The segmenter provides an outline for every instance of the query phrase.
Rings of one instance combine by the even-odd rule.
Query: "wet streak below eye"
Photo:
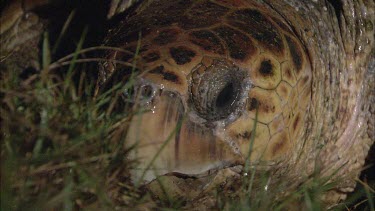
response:
[[[180,165],[179,160],[179,152],[180,144],[181,132],[181,128],[177,128],[176,133],[174,145],[174,154],[176,162],[176,166],[178,166]],[[176,116],[176,120],[177,124],[178,124],[183,121],[183,111],[178,111],[177,115]]]
[[[214,158],[215,160],[217,156],[216,147],[216,138],[213,134],[210,138],[209,143],[209,158],[213,160]]]

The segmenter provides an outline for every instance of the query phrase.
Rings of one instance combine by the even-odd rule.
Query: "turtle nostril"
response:
[[[232,104],[235,99],[235,96],[233,83],[230,83],[226,85],[219,94],[216,100],[216,107],[220,108],[224,108],[231,104]]]

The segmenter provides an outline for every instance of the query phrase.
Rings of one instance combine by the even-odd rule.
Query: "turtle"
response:
[[[374,1],[353,2],[346,0],[335,1],[323,0],[283,1],[219,0],[185,1],[150,0],[141,1],[126,11],[116,27],[109,30],[103,45],[117,48],[106,51],[102,56],[106,60],[99,63],[98,92],[104,92],[119,83],[133,83],[133,90],[125,89],[122,96],[125,100],[130,99],[134,108],[147,110],[133,116],[127,129],[126,147],[135,147],[129,158],[139,160],[139,167],[132,172],[134,181],[145,184],[156,195],[161,195],[157,185],[160,177],[178,192],[178,197],[185,197],[199,205],[204,195],[215,187],[232,186],[248,173],[249,168],[267,172],[270,179],[266,187],[275,187],[282,184],[286,192],[294,189],[316,174],[338,183],[323,197],[329,205],[343,200],[349,192],[353,191],[369,150],[375,139],[374,130]],[[113,6],[110,15],[116,10]]]
[[[134,117],[128,132],[128,145],[137,144],[139,148],[135,156],[141,160],[140,169],[134,172],[140,178],[149,181],[160,175],[174,172],[190,175],[199,174],[209,170],[245,164],[247,160],[271,170],[272,177],[290,181],[289,187],[313,174],[317,165],[321,175],[330,175],[336,171],[334,178],[345,177],[336,190],[338,199],[354,189],[354,179],[358,176],[369,148],[374,141],[371,105],[373,101],[373,66],[368,64],[373,58],[373,4],[369,1],[356,5],[344,0],[338,5],[328,1],[218,1],[154,1],[142,6],[109,33],[104,45],[119,47],[131,52],[109,51],[106,58],[110,61],[101,64],[101,78],[104,84],[121,81],[132,68],[117,64],[115,60],[136,63],[142,74],[136,86],[143,106],[147,106],[151,111]],[[346,15],[353,10],[357,11],[355,17],[348,20]],[[155,161],[153,156],[162,150]]]

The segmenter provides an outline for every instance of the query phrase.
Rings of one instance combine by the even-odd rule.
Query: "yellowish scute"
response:
[[[285,81],[281,81],[276,90],[276,91],[280,98],[282,107],[285,106],[286,103],[288,103],[288,100],[291,92],[293,88],[286,82]]]
[[[242,155],[246,157],[248,155],[250,144],[252,131],[255,121],[253,118],[247,117],[242,117],[236,121],[228,127],[228,134],[233,140],[237,140],[237,144],[239,145]],[[255,131],[255,135],[254,139],[253,148],[250,159],[252,160],[256,160],[260,158],[265,150],[270,139],[269,129],[266,125],[258,122]],[[247,135],[249,137],[244,137]]]
[[[281,80],[281,77],[280,64],[274,57],[269,54],[265,53],[262,53],[256,60],[253,65],[253,67],[250,71],[250,77],[254,85],[261,88],[266,89],[275,89]],[[260,73],[261,63],[265,61],[269,61],[272,65],[272,73],[268,75],[263,75]]]
[[[274,90],[266,90],[256,87],[255,87],[250,90],[249,95],[249,99],[256,99],[256,102],[257,100],[259,106],[258,121],[267,124],[272,121],[275,117],[281,113],[281,108],[282,110],[280,98]],[[256,110],[257,109],[253,109],[249,111],[249,115],[251,118],[255,118]]]
[[[297,81],[294,73],[293,66],[292,66],[290,61],[286,61],[282,63],[281,66],[282,80],[285,81],[290,84],[290,85],[294,87],[296,85]]]
[[[264,159],[267,160],[272,160],[276,159],[280,157],[285,157],[291,149],[291,144],[289,136],[289,133],[287,128],[284,129],[284,130],[278,133],[274,134],[271,138],[267,147],[267,149],[264,155]]]
[[[282,114],[283,118],[285,126],[285,127],[289,127],[290,124],[292,120],[293,114],[293,113],[290,107],[288,106],[290,105],[286,105],[283,107]]]
[[[293,111],[297,111],[298,109],[298,98],[299,98],[297,89],[295,88],[291,90],[291,93],[288,100],[288,103],[290,107]]]
[[[188,84],[185,75],[180,71],[175,71],[175,70],[172,65],[169,64],[165,62],[161,62],[157,63],[151,65],[153,66],[146,67],[146,70],[150,71],[154,68],[158,67],[159,66],[163,66],[164,68],[163,72],[168,72],[172,73],[178,77],[178,81],[174,82],[166,80],[164,78],[162,74],[159,74],[148,72],[145,74],[145,78],[153,82],[153,83],[162,85],[166,90],[175,91],[183,95],[187,92],[188,88]]]
[[[293,115],[291,123],[289,126],[289,129],[292,141],[293,140],[298,140],[301,130],[304,126],[304,116],[305,111],[299,111],[299,110]]]
[[[274,135],[274,134],[279,132],[285,128],[286,126],[284,122],[283,116],[280,113],[280,115],[276,117],[273,121],[268,124],[270,131],[271,136]]]

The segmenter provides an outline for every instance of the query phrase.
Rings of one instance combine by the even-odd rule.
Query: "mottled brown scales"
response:
[[[310,77],[308,76],[306,76],[302,78],[301,81],[301,88],[307,85],[309,81]]]
[[[263,46],[267,49],[274,53],[278,54],[282,54],[284,50],[284,46],[281,35],[276,26],[271,22],[262,14],[258,10],[250,9],[241,9],[243,10],[238,10],[228,16],[228,20],[231,25],[246,32],[259,42]]]
[[[149,71],[149,73],[158,74],[162,74],[164,70],[164,66],[160,65],[162,66],[158,66],[153,69]]]
[[[158,44],[156,45],[162,46],[176,41],[177,40],[178,32],[177,30],[173,29],[162,30],[153,40],[153,43]]]
[[[159,66],[157,67],[156,67],[150,71],[149,72],[149,73],[156,74],[160,74],[163,78],[163,79],[177,84],[181,83],[179,78],[175,73],[165,70],[164,66]]]
[[[111,39],[106,40],[106,45],[111,46],[115,46],[120,44],[120,43],[124,44],[125,43],[129,43],[138,40],[139,36],[139,31],[142,30],[137,27],[136,29],[130,30],[126,32],[120,31],[116,31],[116,33],[113,33]]]
[[[250,77],[254,86],[259,87],[263,89],[270,90],[276,89],[278,85],[281,81],[281,75],[280,64],[277,59],[275,59],[272,55],[268,54],[261,54],[255,61],[255,62],[250,65]]]
[[[166,4],[162,1],[152,1],[150,5],[142,14],[142,15],[138,18],[146,20],[143,22],[145,22],[144,27],[153,27],[157,28],[165,26],[170,26],[173,24],[178,22],[182,15],[186,10],[188,8],[193,4],[193,1],[187,0],[177,0],[172,3]]]
[[[286,149],[288,146],[288,137],[286,133],[284,132],[280,133],[282,134],[277,134],[275,138],[276,139],[274,144],[272,145],[271,154],[271,159],[277,156],[282,154]]]
[[[300,94],[299,101],[299,105],[301,109],[306,109],[310,103],[311,99],[311,89],[308,87],[306,87]]]
[[[296,69],[295,69],[298,76],[301,71],[302,71],[303,59],[302,53],[298,45],[293,39],[288,36],[285,36],[289,47],[290,55],[292,58],[293,63]]]
[[[292,120],[292,115],[293,111],[291,109],[288,105],[285,105],[282,112],[282,115],[286,126],[290,126],[290,124]]]
[[[216,3],[230,8],[234,7],[232,8],[238,8],[246,6],[249,6],[246,3],[246,2],[235,0],[215,0]]]
[[[289,67],[289,66],[285,68],[283,72],[284,74],[283,80],[284,78],[289,81],[293,81],[294,79],[293,73],[291,67]]]
[[[286,87],[284,86],[283,85],[280,89],[280,91],[282,95],[283,96],[287,96],[288,95],[288,91]]]
[[[158,52],[154,51],[148,53],[142,57],[144,61],[148,63],[153,62],[154,62],[160,59],[160,54]]]
[[[297,111],[298,107],[298,93],[296,88],[295,88],[291,90],[291,92],[288,102],[292,110]]]
[[[251,131],[246,131],[236,135],[237,138],[240,138],[244,140],[249,140],[249,142],[252,135],[252,131],[250,130]]]
[[[285,24],[284,23],[284,22],[274,17],[270,17],[274,23],[276,23],[280,28],[286,32],[290,33],[288,34],[293,34],[293,33],[289,27]]]
[[[187,13],[179,18],[179,26],[184,29],[191,29],[207,27],[211,26],[220,22],[220,19],[227,13],[228,9],[228,8],[218,5],[212,2],[208,2],[204,1],[205,2],[200,2],[195,4]],[[199,17],[205,17],[203,18],[197,18]]]
[[[227,7],[224,7],[215,3],[207,1],[205,2],[195,4],[192,8],[189,9],[188,14],[194,17],[207,17],[214,16],[215,18],[219,18],[225,15],[229,10]]]
[[[124,49],[128,51],[128,52],[132,52],[133,54],[133,58],[136,54],[138,50],[138,53],[141,53],[147,51],[149,47],[149,45],[143,45],[139,47],[135,42],[134,44],[127,47]]]
[[[202,30],[198,31],[194,31],[190,33],[190,40],[191,42],[207,51],[218,54],[224,54],[225,51],[224,48],[221,43],[220,40],[215,34],[208,30]]]
[[[179,83],[179,79],[178,76],[171,72],[164,72],[163,75],[163,79],[168,80],[166,81],[170,81],[175,83]]]
[[[119,61],[128,61],[133,58],[134,58],[134,54],[125,52],[118,52],[116,53],[116,57],[115,59]]]
[[[300,114],[299,113],[295,116],[292,127],[294,131],[295,130],[296,132],[297,128],[297,127],[300,123]]]
[[[259,112],[266,113],[271,113],[275,112],[275,106],[270,102],[265,101],[267,100],[259,100],[255,98],[250,98],[248,106],[248,110],[251,111],[255,111],[255,110],[258,105]]]
[[[256,50],[252,41],[243,33],[227,26],[221,26],[214,29],[214,32],[226,43],[226,47],[228,48],[230,55],[233,59],[235,59],[243,61],[250,58],[251,56],[255,54]]]
[[[197,54],[194,51],[186,47],[182,46],[177,46],[179,47],[171,47],[169,50],[171,56],[174,60],[177,63],[175,64],[182,65],[191,62],[192,58]]]
[[[270,129],[270,134],[273,135],[276,133],[277,133],[284,129],[285,127],[284,119],[282,115],[280,115],[278,116],[272,120],[273,121],[268,124],[269,131]]]
[[[249,97],[247,106],[249,111],[254,111],[259,105],[259,103],[257,99],[255,98],[250,98]]]
[[[274,75],[273,74],[273,66],[270,60],[265,60],[261,62],[261,65],[259,69],[260,74],[265,77],[270,76]]]
[[[260,106],[260,110],[265,113],[274,113],[275,111],[275,106],[270,103],[264,103],[263,107],[261,104]]]

